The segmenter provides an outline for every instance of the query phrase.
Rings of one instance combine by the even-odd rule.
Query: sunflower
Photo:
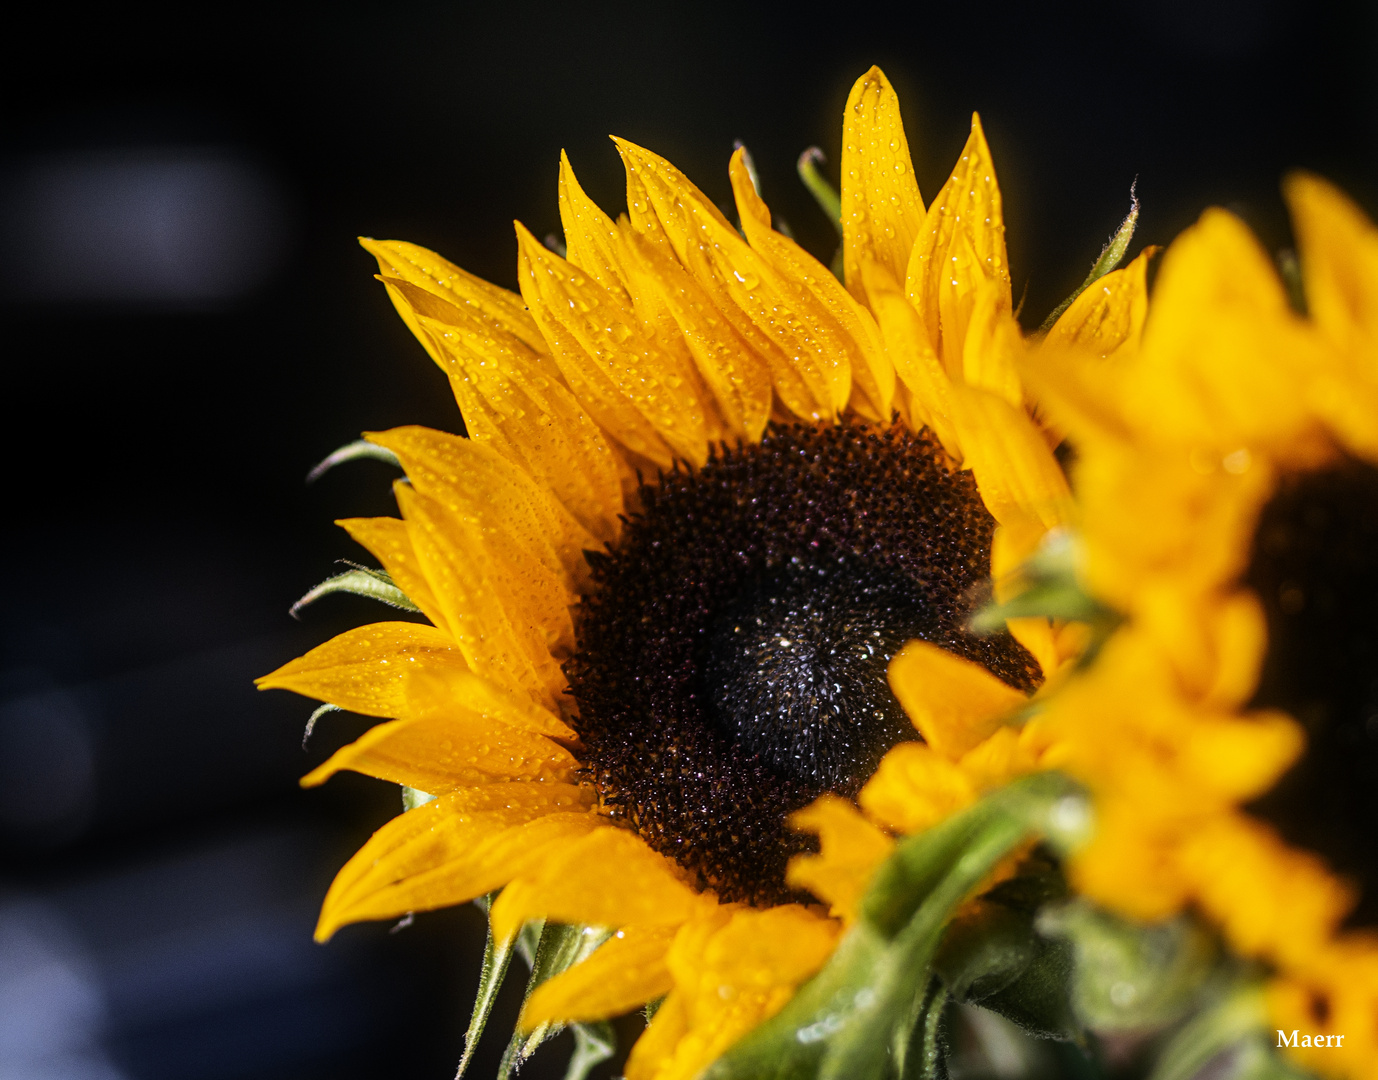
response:
[[[1025,370],[1043,406],[1070,432],[1079,454],[1075,472],[1085,587],[1126,619],[1087,672],[1069,681],[1019,736],[1031,758],[1082,778],[1097,793],[1096,837],[1069,867],[1074,885],[1093,900],[1141,920],[1157,920],[1191,907],[1216,924],[1234,951],[1271,971],[1267,998],[1272,1021],[1300,1065],[1337,1077],[1378,1078],[1378,687],[1372,616],[1378,574],[1378,231],[1344,195],[1319,178],[1298,174],[1286,186],[1303,272],[1292,292],[1244,225],[1224,210],[1210,210],[1165,252],[1141,344],[1099,360],[1040,350]]]
[[[409,243],[364,240],[397,311],[450,380],[469,436],[408,427],[366,436],[400,462],[407,478],[394,486],[401,516],[339,523],[383,564],[388,588],[429,622],[380,622],[345,633],[258,681],[386,720],[303,779],[309,786],[349,768],[430,796],[380,829],[341,870],[322,905],[319,940],[347,925],[498,895],[489,914],[495,941],[510,941],[531,919],[603,929],[583,960],[538,986],[523,1010],[524,1027],[606,1018],[664,998],[627,1064],[629,1078],[689,1078],[782,1005],[830,956],[853,892],[891,841],[848,807],[892,746],[918,747],[903,684],[887,684],[887,663],[912,640],[979,677],[950,679],[924,736],[948,756],[990,734],[962,729],[991,702],[1021,701],[1073,655],[1077,643],[1048,619],[1020,619],[988,637],[971,634],[966,621],[992,571],[1015,566],[1068,516],[1069,495],[1048,434],[1027,410],[1016,369],[1027,346],[1013,317],[1000,194],[978,119],[954,173],[928,209],[920,197],[894,91],[876,68],[856,82],[845,108],[840,200],[843,282],[775,227],[740,149],[729,164],[740,230],[668,161],[621,139],[629,212],[614,221],[587,197],[562,156],[558,196],[566,251],[557,255],[518,224],[520,297]],[[1143,316],[1120,287],[1069,308],[1054,336],[1119,348]],[[825,834],[822,857],[795,827]]]

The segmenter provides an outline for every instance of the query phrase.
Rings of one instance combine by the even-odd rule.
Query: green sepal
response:
[[[326,579],[311,589],[290,608],[289,613],[294,618],[299,618],[302,609],[324,596],[339,592],[372,598],[398,609],[417,613],[421,611],[394,582],[386,571],[365,567],[350,563],[351,569]]]
[[[566,1070],[564,1080],[584,1080],[593,1068],[616,1053],[617,1045],[616,1034],[611,1024],[606,1021],[578,1023],[570,1025],[575,1039],[575,1047]]]
[[[523,1006],[538,986],[584,959],[611,936],[611,932],[601,928],[565,925],[546,922],[541,928],[530,957],[531,973],[523,1000]],[[531,1056],[542,1043],[558,1034],[566,1025],[546,1023],[527,1033],[515,1031],[504,1055],[497,1074],[497,1080],[508,1080]],[[597,1054],[597,1045],[610,1042],[612,1047],[604,1057],[616,1050],[610,1027],[601,1030],[595,1025],[576,1025],[592,1029],[585,1032],[587,1043],[585,1055]],[[586,1069],[605,1058],[601,1057],[587,1063]]]
[[[826,159],[822,150],[816,146],[811,146],[801,153],[797,162],[798,176],[835,228],[839,237],[843,237],[842,214],[840,194],[822,175],[818,168],[818,164]]]
[[[490,924],[487,934],[483,961],[477,993],[468,1029],[466,1029],[464,1050],[457,1069],[455,1080],[462,1078],[472,1059],[508,970],[515,948],[514,941],[496,942]],[[491,894],[473,901],[487,914],[490,910],[492,901],[496,894]]]
[[[401,463],[395,452],[362,439],[344,445],[330,454],[310,470],[306,478],[308,484],[313,483],[327,472],[339,465],[350,461],[366,459],[380,461],[401,468]]]
[[[1216,940],[1193,919],[1182,917],[1152,925],[1137,924],[1101,910],[1082,900],[1048,908],[1038,916],[1038,928],[1044,935],[1062,940],[1072,949],[1075,959],[1075,972],[1069,1000],[1083,1022],[1099,1032],[1140,1032],[1162,1028],[1180,1019],[1196,1004],[1216,965],[1219,953]]]
[[[330,712],[343,711],[339,706],[330,703],[326,703],[317,707],[309,716],[304,731],[302,741],[302,749],[306,749],[309,740],[319,719]]]
[[[1115,233],[1106,244],[1082,284],[1051,312],[1040,328],[1040,332],[1046,332],[1054,326],[1059,318],[1084,291],[1100,278],[1115,269],[1123,259],[1134,234],[1140,210],[1140,203],[1136,193],[1136,181],[1131,186],[1131,210]]]
[[[403,785],[401,789],[401,795],[404,812],[413,810],[434,800],[437,796]]]
[[[938,1063],[919,1069],[912,1047],[920,1017],[927,1026],[931,1012],[924,1007],[935,950],[953,911],[1003,857],[1031,832],[1043,834],[1054,847],[1064,851],[1084,839],[1089,823],[1084,794],[1072,781],[1056,773],[1040,773],[1017,780],[940,826],[904,841],[877,873],[860,906],[861,918],[845,935],[828,963],[776,1016],[745,1037],[704,1073],[705,1080],[849,1080],[895,1076],[937,1076]],[[937,1046],[941,1016],[933,1019],[931,1046]]]

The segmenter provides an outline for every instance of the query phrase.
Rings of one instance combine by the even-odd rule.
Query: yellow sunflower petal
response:
[[[587,565],[581,553],[596,547],[596,541],[551,494],[520,467],[490,448],[474,441],[419,426],[409,426],[365,434],[369,441],[393,451],[401,461],[408,478],[417,490],[446,504],[451,511],[478,520],[485,531],[519,547],[525,556],[539,561],[568,584],[570,603],[574,600],[572,589],[587,582]]]
[[[689,1016],[684,992],[672,990],[661,1005],[645,1031],[632,1048],[626,1064],[626,1080],[672,1080],[668,1070],[673,1067],[675,1051],[689,1030]]]
[[[301,780],[302,787],[317,786],[339,771],[347,769],[437,795],[468,786],[499,781],[569,781],[580,765],[570,752],[547,738],[493,721],[456,703],[442,715],[427,715],[378,725],[339,751]]]
[[[360,244],[378,259],[381,273],[386,277],[398,278],[472,314],[490,326],[518,338],[528,348],[538,353],[548,353],[548,348],[539,330],[519,296],[468,273],[437,254],[417,245],[401,241],[381,241],[360,237]],[[412,312],[399,306],[399,313],[415,334],[417,330]]]
[[[630,258],[629,274],[641,295],[654,293],[667,310],[706,383],[713,394],[731,435],[758,442],[769,418],[771,399],[771,379],[768,367],[726,319],[705,290],[664,245],[655,245],[639,234],[631,231],[623,240]]]
[[[920,832],[974,802],[977,795],[974,785],[960,767],[923,743],[900,743],[887,752],[873,776],[859,793],[858,801],[869,816],[891,830],[902,833]]]
[[[1077,348],[1103,359],[1134,355],[1138,349],[1148,308],[1147,271],[1149,262],[1159,249],[1149,246],[1127,266],[1103,276],[1078,296],[1048,332],[1045,345],[1056,348]]]
[[[1008,293],[995,282],[985,281],[974,292],[975,299],[963,347],[962,371],[964,384],[985,390],[1006,401],[1016,409],[1022,408],[1023,396],[1018,367],[1025,350],[1021,331],[1006,303]]]
[[[1378,378],[1378,360],[1373,353],[1378,337],[1378,230],[1357,205],[1335,186],[1312,174],[1298,173],[1288,177],[1284,189],[1298,237],[1308,308],[1317,325],[1338,347],[1364,356],[1366,376]]]
[[[352,538],[376,557],[397,586],[438,627],[447,628],[442,610],[432,591],[416,556],[406,523],[397,518],[357,518],[336,520],[336,524],[345,529]]]
[[[604,820],[590,811],[594,796],[587,788],[557,783],[495,783],[443,796],[395,818],[377,832],[340,871],[327,894],[316,932],[317,940],[326,940],[342,926],[355,921],[390,918],[412,911],[427,910],[463,902],[493,890],[574,843]]]
[[[846,334],[802,285],[783,276],[749,246],[709,200],[670,163],[638,145],[615,139],[631,180],[635,177],[645,200],[643,211],[631,205],[634,226],[650,215],[680,261],[716,301],[725,310],[735,307],[770,344],[762,350],[775,376],[781,353],[793,377],[776,383],[783,399],[792,410],[801,380],[813,401],[803,417],[831,420],[850,398],[852,373]],[[733,322],[741,331],[741,318]]]
[[[577,734],[552,711],[531,700],[527,695],[511,693],[470,671],[427,664],[423,669],[410,673],[404,683],[406,716],[445,717],[459,707],[483,716],[497,724],[534,734],[573,742],[577,741]]]
[[[568,260],[573,265],[587,272],[600,285],[626,303],[630,302],[620,250],[621,241],[617,224],[585,192],[575,175],[566,153],[561,150],[559,184],[559,207]]]
[[[850,923],[856,918],[856,906],[876,869],[894,849],[893,841],[858,812],[850,802],[832,795],[824,795],[809,806],[791,815],[789,822],[792,828],[817,834],[820,839],[820,853],[799,855],[791,858],[785,880],[793,887],[805,889],[831,905],[831,913]]]
[[[999,680],[982,666],[922,640],[908,643],[892,660],[888,670],[889,685],[915,726],[933,750],[952,761],[972,749],[996,731],[1006,717],[1028,703],[1025,695]]]
[[[629,449],[666,468],[676,455],[700,465],[706,458],[705,400],[695,393],[699,378],[654,342],[630,311],[593,278],[546,248],[518,223],[519,278],[525,299],[548,341],[556,361],[572,390],[604,429]]]
[[[1129,369],[1122,401],[1137,430],[1155,437],[1231,452],[1242,445],[1264,445],[1285,456],[1310,450],[1310,434],[1317,424],[1307,392],[1317,377],[1334,367],[1300,318],[1291,311],[1286,294],[1268,256],[1244,224],[1228,212],[1212,208],[1174,242],[1164,256],[1138,359]]]
[[[542,917],[565,923],[603,926],[613,928],[636,924],[673,926],[686,920],[702,900],[683,880],[676,864],[651,850],[638,835],[623,829],[607,827],[596,830],[558,853],[553,853],[536,868],[508,887],[494,904],[490,917],[495,937],[502,940],[516,933],[527,919]]]
[[[879,67],[872,67],[852,88],[845,108],[841,166],[841,197],[845,282],[853,296],[866,303],[864,263],[877,262],[897,283],[904,280],[912,249],[924,222],[925,209],[914,174],[911,157],[900,114],[898,97]]]
[[[538,606],[526,607],[506,592],[485,539],[476,524],[447,511],[442,505],[401,483],[394,490],[412,537],[417,556],[433,588],[455,642],[474,671],[511,690],[525,693],[549,707],[564,687],[564,678],[552,656],[547,627],[568,622],[567,610],[560,619],[551,606],[560,602],[558,594]],[[541,615],[555,616],[554,623],[546,623]],[[532,591],[540,591],[539,579],[532,584]],[[528,574],[535,576],[538,568],[526,567]],[[564,631],[572,637],[572,626]]]
[[[966,325],[977,285],[993,281],[1004,294],[1004,307],[1012,308],[1001,197],[988,147],[978,115],[973,114],[971,134],[956,168],[930,206],[906,269],[906,291],[918,310],[948,371],[960,371]]]
[[[406,308],[424,345],[448,377],[471,439],[489,446],[545,484],[551,492],[588,531],[604,540],[615,538],[622,500],[616,459],[603,436],[571,394],[553,360],[532,351],[515,337],[407,282],[385,277],[383,281],[398,308]]]
[[[409,622],[382,622],[349,630],[256,681],[260,689],[288,689],[364,715],[401,718],[409,715],[406,685],[407,672],[420,667],[466,674],[469,667],[450,635],[442,629]]]
[[[863,264],[863,276],[871,307],[879,324],[888,354],[899,378],[911,395],[910,401],[915,426],[926,425],[932,430],[949,454],[960,461],[961,445],[951,417],[951,379],[939,360],[920,316],[903,292],[897,280],[878,264]]]
[[[1071,512],[1071,496],[1065,477],[1043,435],[1026,412],[997,395],[972,387],[953,385],[950,394],[952,417],[962,449],[964,467],[972,470],[986,507],[999,524],[1018,527],[1031,520],[1048,529],[1068,522]]]
[[[640,1005],[664,996],[674,985],[665,959],[676,932],[675,926],[655,926],[629,926],[619,930],[587,959],[544,983],[535,990],[523,1008],[519,1024],[525,1031],[547,1022],[562,1023],[601,1019],[623,1014]]]
[[[892,413],[895,385],[895,367],[886,354],[884,340],[872,316],[843,286],[830,271],[792,240],[772,228],[770,211],[755,189],[746,168],[744,148],[738,148],[730,161],[730,176],[743,230],[750,245],[783,277],[802,285],[817,303],[843,330],[842,342],[847,346],[856,390],[865,395],[865,409],[873,418],[888,423]]]

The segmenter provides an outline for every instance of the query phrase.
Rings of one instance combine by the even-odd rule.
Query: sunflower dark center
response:
[[[796,562],[780,575],[753,588],[725,610],[710,630],[704,685],[718,721],[727,735],[781,776],[849,793],[873,771],[885,749],[914,734],[912,726],[887,684],[886,667],[901,645],[931,629],[925,597],[909,579],[872,575],[843,561],[831,566],[806,567]]]
[[[887,660],[907,639],[924,638],[983,665],[1010,684],[1030,691],[1038,679],[1035,663],[1007,634],[975,639],[963,626],[988,571],[992,524],[968,473],[954,472],[928,434],[853,426],[773,426],[759,445],[720,449],[696,472],[677,470],[640,489],[641,512],[631,517],[616,548],[590,557],[596,587],[578,611],[579,653],[565,666],[578,709],[583,756],[605,806],[726,899],[766,904],[793,898],[784,883],[785,863],[809,843],[786,828],[785,818],[826,791],[855,794],[890,745],[917,736],[886,685]]]
[[[1272,790],[1250,808],[1273,824],[1290,843],[1319,852],[1335,869],[1358,882],[1362,898],[1350,921],[1357,925],[1378,925],[1378,468],[1349,461],[1339,467],[1287,479],[1262,513],[1247,578],[1267,610],[1269,645],[1255,706],[1284,709],[1304,724],[1308,738],[1305,754]]]

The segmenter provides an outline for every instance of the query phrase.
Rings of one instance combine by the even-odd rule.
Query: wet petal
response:
[[[523,1009],[520,1023],[525,1030],[547,1022],[558,1023],[600,1019],[621,1015],[640,1005],[664,996],[674,985],[666,961],[666,955],[677,929],[672,926],[629,926],[620,930],[584,961],[542,984],[535,990]]]
[[[866,303],[863,266],[871,261],[882,267],[894,281],[904,281],[912,249],[924,223],[925,213],[901,119],[897,95],[880,69],[873,66],[852,88],[845,108],[841,168],[841,195],[845,280],[852,295]]]
[[[906,270],[906,290],[934,341],[938,353],[949,372],[960,371],[966,327],[977,286],[992,281],[1004,292],[1004,306],[1012,309],[1001,196],[979,116],[973,115],[971,134],[956,169],[930,206]]]
[[[559,922],[616,928],[636,924],[669,926],[681,923],[704,901],[684,880],[676,864],[651,850],[639,836],[625,829],[603,827],[552,855],[504,891],[492,908],[491,919],[494,935],[501,940],[517,932],[526,920],[541,917]]]
[[[437,626],[445,628],[444,616],[416,556],[406,524],[398,518],[357,518],[339,520],[335,523],[345,529],[353,539],[378,558],[384,569],[407,597]]]
[[[628,448],[665,468],[677,456],[699,465],[706,459],[705,402],[699,391],[699,377],[658,346],[624,304],[591,277],[541,245],[523,226],[517,226],[520,253],[519,274],[523,294],[548,341],[560,370],[579,399],[605,429]]]
[[[327,894],[316,932],[317,940],[326,940],[341,926],[358,921],[391,918],[410,912],[449,906],[492,891],[574,843],[604,820],[589,811],[595,799],[591,790],[566,784],[540,783],[496,783],[443,796],[395,818],[377,832],[340,871]]]
[[[977,793],[973,784],[960,767],[927,745],[919,743],[900,743],[886,754],[876,772],[859,794],[858,801],[869,816],[888,828],[901,833],[916,833],[928,828],[975,801]]]
[[[1150,261],[1159,249],[1149,246],[1127,266],[1104,275],[1079,295],[1051,328],[1044,341],[1051,348],[1075,348],[1104,359],[1137,354],[1148,308],[1147,269]]]
[[[442,629],[409,622],[383,622],[349,630],[256,681],[260,689],[288,689],[364,715],[387,717],[409,716],[405,682],[409,672],[418,668],[449,670],[463,675],[469,668],[451,635]]]

